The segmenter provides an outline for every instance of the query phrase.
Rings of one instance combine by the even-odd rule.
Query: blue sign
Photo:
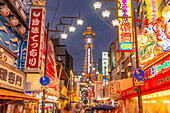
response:
[[[49,77],[45,76],[43,76],[40,78],[40,82],[42,86],[43,84],[45,86],[49,84],[50,82],[50,81]]]
[[[138,69],[134,71],[134,77],[138,80],[143,80],[145,76],[145,72],[143,70],[139,69]]]

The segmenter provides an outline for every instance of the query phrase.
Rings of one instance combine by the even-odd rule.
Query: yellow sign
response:
[[[98,74],[97,77],[97,81],[102,81],[103,77],[102,74]]]
[[[63,85],[61,89],[61,94],[65,96],[67,96],[67,88]]]
[[[118,26],[118,51],[121,52],[131,52],[133,47],[133,36],[132,23],[133,25],[132,21],[132,18],[128,18],[132,16],[132,4],[131,0],[118,0],[122,5],[121,4],[120,8],[124,10],[118,10],[118,18],[120,20],[122,19],[123,20]],[[123,16],[128,17],[126,18],[119,18],[120,17]],[[117,5],[119,6],[119,4]]]

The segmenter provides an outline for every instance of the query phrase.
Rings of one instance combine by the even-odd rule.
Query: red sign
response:
[[[158,62],[154,65],[146,70],[145,71],[145,79],[148,79],[160,74],[168,71],[169,69],[170,71],[170,56],[166,56],[168,57],[163,58]]]
[[[27,56],[26,67],[29,67],[30,68],[30,72],[33,68],[35,72],[35,69],[41,69],[41,65],[40,65],[42,62],[42,45],[44,44],[42,44],[44,40],[44,34],[45,18],[45,13],[44,9],[40,7],[36,8],[31,7],[30,16],[30,27],[28,39],[27,50]]]
[[[144,85],[142,86],[141,87],[142,94],[151,93],[159,91],[168,89],[169,87],[170,89],[170,74],[169,76],[170,71],[170,70],[166,72],[152,78],[145,81],[144,80]]]
[[[169,70],[170,70],[170,56],[167,57],[157,63],[155,67],[156,67],[156,75],[160,74]]]
[[[135,86],[130,88],[129,88],[125,90],[121,91],[122,99],[125,99],[135,97],[137,96],[137,86]]]

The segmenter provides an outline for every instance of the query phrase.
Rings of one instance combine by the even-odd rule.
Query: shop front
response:
[[[168,51],[163,54],[162,54],[160,58],[159,58],[154,62],[149,65],[145,66],[143,69],[145,72],[145,78],[144,85],[141,86],[142,100],[143,112],[146,113],[154,112],[154,113],[158,111],[162,113],[169,113],[170,111],[170,70],[170,51]],[[135,86],[126,90],[122,91],[122,100],[124,100],[125,101],[124,108],[127,112],[134,113],[138,111],[138,100],[137,87]]]
[[[24,94],[25,80],[25,73],[24,73],[16,68],[7,62],[9,61],[13,62],[14,59],[13,59],[12,55],[8,54],[7,55],[5,50],[3,54],[2,52],[1,55],[5,56],[6,60],[0,60],[0,113],[12,113],[17,111],[18,113],[22,113],[27,111],[26,109],[25,102],[29,103],[34,102],[38,102],[39,99],[28,95]]]

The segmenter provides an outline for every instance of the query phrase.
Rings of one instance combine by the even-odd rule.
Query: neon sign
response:
[[[170,67],[170,61],[165,61],[161,66],[161,64],[157,66],[157,72],[159,72],[163,69]]]
[[[90,54],[91,56],[90,51],[91,51],[89,47],[88,50],[88,74],[90,74],[91,68],[90,70],[91,67],[91,63],[90,65],[91,62],[91,58]]]
[[[132,50],[133,44],[134,43],[130,43],[126,42],[128,43],[120,43],[119,46],[120,44],[119,48],[120,46],[119,50]]]
[[[123,19],[125,20],[119,24],[118,29],[118,51],[121,52],[131,52],[133,47],[133,32],[132,27],[130,27],[131,25],[129,24],[132,24],[132,18],[125,18],[127,19]],[[127,16],[132,16],[132,5],[131,0],[117,0],[122,4],[121,8],[125,10],[126,14],[124,15],[124,11],[122,10],[118,10],[118,18],[119,16],[123,16],[129,17]],[[127,24],[129,25],[126,25]]]
[[[148,79],[160,74],[165,72],[169,70],[170,68],[170,56],[167,57],[163,59],[153,66],[146,70],[145,71],[145,79],[144,80]]]

